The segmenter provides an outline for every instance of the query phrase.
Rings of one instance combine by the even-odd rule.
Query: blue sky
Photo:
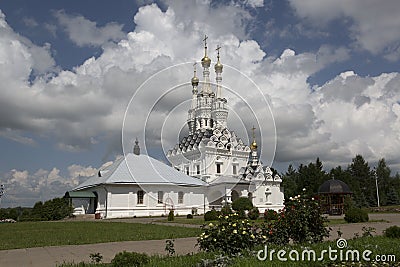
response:
[[[400,4],[396,0],[379,1],[367,0],[337,1],[297,0],[277,1],[162,1],[154,3],[143,1],[21,1],[0,2],[0,79],[0,143],[2,150],[0,162],[0,181],[7,187],[1,206],[31,205],[37,201],[59,196],[93,173],[104,163],[122,153],[121,136],[122,123],[129,100],[143,81],[158,71],[175,64],[200,60],[203,52],[202,41],[204,34],[209,35],[210,54],[215,63],[214,47],[218,44],[222,45],[221,58],[224,64],[237,68],[257,84],[268,101],[275,119],[277,136],[274,166],[284,172],[289,163],[307,163],[319,156],[327,168],[338,165],[346,166],[355,155],[360,153],[373,165],[383,156],[395,172],[400,169],[400,90],[399,62],[400,54]],[[146,146],[148,153],[161,158],[160,143],[170,148],[176,140],[176,125],[167,124],[165,138],[160,138],[157,126],[147,125]],[[128,131],[130,136],[142,136],[143,120],[150,104],[145,97],[136,103],[138,108],[130,119],[133,126]],[[256,94],[249,90],[241,92],[247,101],[254,104],[254,112],[260,116],[265,115],[266,107],[255,102]],[[234,116],[231,112],[231,130],[239,127],[241,121],[252,125],[245,115]],[[175,78],[189,81],[192,75],[189,67],[187,74],[175,72],[166,78],[172,83]],[[186,111],[182,108],[173,114],[180,128],[186,121]],[[272,125],[259,127],[266,133],[258,136],[264,145],[274,139],[266,134]],[[174,107],[166,100],[156,108],[167,113]],[[164,89],[160,86],[147,90],[150,95],[162,95]],[[271,146],[265,145],[265,162],[271,161]],[[179,102],[190,98],[190,89],[179,94]],[[228,83],[235,78],[226,70],[223,82]],[[240,103],[228,97],[233,109],[239,111]]]

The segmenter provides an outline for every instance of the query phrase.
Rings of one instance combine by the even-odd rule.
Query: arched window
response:
[[[163,191],[158,191],[158,204],[162,204],[163,202]]]
[[[200,172],[200,165],[196,165],[196,172],[199,176]]]
[[[184,194],[181,190],[179,193],[178,191],[178,204],[183,204],[184,200]]]
[[[220,174],[221,172],[221,163],[216,163],[216,170],[217,174]]]
[[[144,191],[140,190],[137,192],[137,204],[143,204],[144,202]]]

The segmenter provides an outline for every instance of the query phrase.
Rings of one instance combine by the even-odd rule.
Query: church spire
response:
[[[204,56],[201,61],[201,62],[203,69],[203,73],[204,83],[202,91],[209,94],[211,93],[211,87],[209,77],[209,68],[211,64],[211,60],[207,55],[207,40],[208,38],[206,34],[203,40],[204,42],[204,46],[205,52]]]
[[[133,149],[133,153],[136,155],[140,155],[140,151],[139,142],[137,138],[136,137],[135,144]]]
[[[258,164],[258,158],[257,145],[255,136],[255,132],[256,128],[253,126],[252,130],[253,140],[250,146],[251,150],[250,162],[251,166],[257,166]]]
[[[221,86],[222,77],[221,75],[223,70],[223,66],[220,61],[220,52],[221,46],[218,45],[216,49],[217,51],[217,62],[214,67],[215,68],[216,76],[216,97],[217,99],[222,98],[221,89],[222,89]]]

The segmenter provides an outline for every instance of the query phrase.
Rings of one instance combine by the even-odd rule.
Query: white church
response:
[[[221,84],[223,67],[220,61],[219,48],[215,67],[216,81],[213,85],[210,81],[210,72],[211,60],[207,55],[207,36],[205,40],[205,54],[201,61],[203,72],[203,80],[201,84],[194,70],[194,76],[191,80],[192,88],[192,99],[187,121],[189,132],[175,147],[168,151],[166,156],[172,166],[167,165],[147,155],[140,154],[139,143],[137,139],[133,151],[118,159],[111,165],[98,171],[97,175],[90,178],[72,190],[66,193],[65,197],[71,198],[75,208],[75,214],[96,214],[96,218],[111,218],[167,215],[171,209],[178,215],[195,214],[202,214],[212,209],[219,209],[240,197],[248,197],[261,213],[268,209],[278,210],[283,208],[284,193],[279,175],[274,176],[270,168],[262,165],[258,156],[258,149],[253,130],[253,140],[250,146],[246,145],[234,132],[228,128],[227,121],[228,114],[227,99],[223,97]]]

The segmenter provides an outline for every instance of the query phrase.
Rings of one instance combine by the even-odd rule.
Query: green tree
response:
[[[387,205],[387,195],[389,192],[390,187],[390,183],[391,177],[390,179],[391,172],[390,168],[387,166],[384,158],[383,158],[379,160],[378,165],[376,169],[376,178],[378,179],[378,183],[380,200],[380,204],[383,205]]]
[[[400,204],[400,201],[399,196],[396,190],[394,189],[396,188],[391,187],[388,192],[387,197],[387,205],[396,205]]]
[[[287,200],[291,197],[293,197],[298,194],[298,190],[296,181],[298,176],[298,174],[291,164],[290,164],[287,171],[282,177],[282,187],[283,185],[285,198]]]
[[[377,202],[376,201],[376,196],[374,196],[374,192],[375,184],[373,172],[372,173],[368,163],[364,159],[361,155],[356,155],[356,157],[352,159],[352,163],[348,166],[348,170],[351,175],[353,179],[357,180],[359,185],[359,191],[354,192],[354,194],[357,194],[357,198],[355,200],[358,206],[376,206]],[[366,202],[363,201],[363,198],[365,198]]]
[[[300,165],[298,171],[297,188],[297,192],[299,195],[304,187],[307,193],[312,195],[318,193],[318,189],[323,182],[330,178],[323,169],[323,165],[319,158],[317,158],[315,163],[310,163],[306,166],[304,165]]]
[[[239,217],[244,218],[245,216],[245,211],[248,211],[252,209],[253,207],[253,205],[250,199],[246,197],[241,197],[232,202],[232,207],[239,215]]]

